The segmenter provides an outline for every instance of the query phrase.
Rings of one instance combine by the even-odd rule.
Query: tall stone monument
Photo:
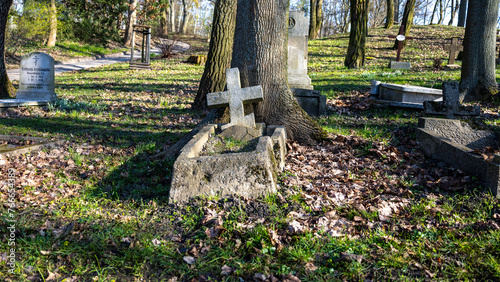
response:
[[[308,40],[308,35],[309,23],[308,19],[303,12],[295,11],[289,11],[289,27],[288,50],[288,79],[290,88],[308,89],[312,90],[313,88],[311,81],[307,73]]]
[[[288,79],[289,85],[299,105],[311,116],[317,116],[325,114],[326,110],[326,96],[320,94],[320,91],[314,90],[307,72],[308,42],[309,21],[303,12],[295,11],[289,11],[289,27],[288,50]]]
[[[16,94],[16,100],[45,101],[54,101],[56,97],[55,91],[54,72],[54,60],[50,55],[40,52],[33,52],[24,56],[21,60],[20,66],[19,89]]]

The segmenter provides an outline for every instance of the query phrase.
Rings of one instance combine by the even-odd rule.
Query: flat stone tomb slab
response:
[[[244,108],[244,104],[259,102],[263,100],[263,93],[261,85],[245,88],[241,88],[239,68],[232,68],[227,70],[226,69],[227,83],[227,91],[223,92],[211,93],[207,95],[207,105],[210,107],[224,107],[229,106],[230,114],[230,123],[225,126],[226,128],[233,125],[241,125],[253,128],[255,127],[255,118],[253,113],[245,115]]]
[[[373,80],[371,83],[371,89],[370,94],[374,95],[380,100],[390,102],[394,102],[396,106],[418,108],[423,109],[423,102],[428,101],[442,101],[443,98],[442,91],[443,90],[416,86],[384,83]]]
[[[52,141],[45,138],[33,137],[20,136],[14,135],[0,135],[0,155],[8,155],[12,156],[24,154],[34,151],[40,150],[46,148],[56,147],[60,145],[63,141]]]
[[[262,136],[249,142],[255,142],[250,151],[244,151],[212,155],[203,153],[206,143],[222,129],[222,125],[211,124],[204,127],[182,150],[174,165],[172,182],[169,199],[170,202],[185,202],[195,196],[225,196],[238,195],[246,197],[256,197],[276,192],[277,173],[284,168],[284,160],[286,152],[286,136],[284,127],[275,126],[271,127],[260,126],[268,136]]]
[[[500,197],[500,156],[495,156],[492,162],[488,162],[478,155],[472,153],[476,149],[480,149],[490,145],[493,148],[498,148],[499,140],[497,135],[490,131],[482,129],[477,129],[465,122],[454,119],[426,118],[420,118],[417,130],[417,140],[420,144],[426,156],[441,160],[476,177],[481,181],[485,183],[485,187],[496,197]]]

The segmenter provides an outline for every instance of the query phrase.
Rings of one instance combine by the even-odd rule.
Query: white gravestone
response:
[[[309,89],[313,89],[311,82],[311,80],[307,74],[308,39],[308,35],[309,23],[308,19],[303,12],[293,11],[289,11],[289,25],[288,48],[288,79],[290,88]]]
[[[207,105],[210,107],[224,107],[229,106],[230,114],[230,123],[224,126],[223,129],[227,128],[234,125],[240,125],[253,128],[256,127],[254,115],[253,113],[245,115],[244,110],[244,104],[259,102],[263,100],[263,91],[261,85],[245,88],[241,88],[239,68],[226,69],[227,85],[227,91],[223,92],[211,93],[207,94]]]
[[[47,54],[40,52],[33,52],[21,58],[19,84],[19,89],[16,94],[16,100],[47,101],[53,101],[56,97],[55,93],[54,70],[54,59]]]

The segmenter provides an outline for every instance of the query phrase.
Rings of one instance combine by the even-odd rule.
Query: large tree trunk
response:
[[[386,9],[387,9],[385,26],[383,26],[387,29],[391,28],[393,26],[394,20],[394,0],[387,0],[386,5]]]
[[[323,18],[322,12],[323,0],[311,0],[310,3],[310,16],[309,35],[309,39],[313,40],[317,38],[319,33],[321,29]]]
[[[56,2],[55,0],[51,0],[50,2],[49,17],[49,34],[47,43],[47,47],[54,47],[56,42],[57,32],[57,17]]]
[[[466,18],[467,10],[467,0],[461,0],[460,5],[458,21],[458,26],[461,27],[465,27]]]
[[[320,140],[326,138],[326,133],[299,105],[289,88],[287,76],[288,14],[289,0],[238,0],[236,28],[232,60],[232,67],[238,67],[241,74],[241,83],[242,87],[261,85],[263,89],[264,100],[257,105],[255,114],[258,121],[264,122],[268,125],[284,125],[289,139],[296,140],[300,142],[313,142],[313,140]]]
[[[139,0],[129,0],[129,9],[127,23],[125,34],[124,43],[125,46],[130,46],[132,41],[133,27],[136,21],[136,11],[137,1]]]
[[[351,20],[351,25],[349,45],[344,63],[345,66],[349,68],[356,68],[360,67],[364,65],[365,53],[365,47],[366,37],[368,33],[368,29],[367,25],[368,19],[368,14],[369,0],[351,0],[350,10]]]
[[[11,6],[14,0],[4,0],[0,2],[0,64],[0,98],[11,98],[15,96],[15,89],[9,79],[8,76],[5,63],[5,35],[7,26],[8,14]]]
[[[413,22],[414,12],[416,0],[407,0],[405,7],[401,25],[404,25],[404,36],[408,38]],[[394,50],[397,50],[399,41],[395,39],[395,43],[393,47]],[[406,45],[407,40],[404,40],[401,45],[403,49]]]
[[[217,0],[214,7],[214,12],[211,35],[209,49],[205,66],[204,72],[202,76],[197,94],[193,104],[193,109],[203,110],[207,110],[206,94],[210,93],[223,91],[226,84],[226,77],[225,73],[227,68],[230,67],[233,46],[236,17],[237,0]]]
[[[498,92],[498,88],[495,77],[496,37],[496,32],[499,0],[475,0],[469,2],[469,5],[463,45],[464,47],[464,54],[462,64],[460,88],[461,92],[465,92],[465,101],[480,100],[486,100]]]

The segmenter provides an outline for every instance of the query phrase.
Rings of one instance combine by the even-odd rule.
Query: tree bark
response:
[[[458,26],[461,27],[465,27],[466,18],[467,10],[467,0],[461,0],[460,5],[458,21]]]
[[[170,26],[170,30],[173,34],[174,33],[178,30],[176,29],[175,12],[175,1],[172,1],[170,6],[169,7],[169,12]]]
[[[386,20],[384,28],[388,29],[392,27],[394,22],[394,0],[387,0],[386,3],[386,7],[387,11],[386,16]]]
[[[393,0],[395,1],[394,3],[395,7],[394,12],[394,21],[395,23],[399,23],[399,18],[400,6],[401,0]]]
[[[440,10],[438,22],[437,24],[440,25],[443,23],[444,17],[444,12],[445,8],[443,4],[443,0],[439,0],[439,8]]]
[[[405,7],[401,25],[404,25],[404,36],[408,38],[413,22],[414,12],[416,0],[407,0]],[[395,43],[393,47],[394,50],[397,50],[399,41],[395,40]],[[404,40],[401,45],[403,49],[406,45],[407,40]]]
[[[232,67],[238,67],[241,74],[241,83],[242,87],[261,85],[263,89],[264,100],[254,107],[257,121],[264,122],[268,125],[282,125],[286,128],[286,132],[289,139],[305,143],[309,143],[326,138],[326,132],[299,106],[288,85],[287,71],[288,19],[289,0],[238,0],[236,28],[232,60]]]
[[[323,18],[322,12],[323,0],[310,0],[310,16],[309,35],[309,39],[312,40],[318,38],[319,33],[321,29]]]
[[[236,20],[236,14],[237,0],[217,0],[214,7],[214,12],[211,35],[208,53],[204,71],[196,97],[193,104],[193,108],[199,110],[208,110],[206,96],[209,93],[224,91],[226,83],[226,77],[225,73],[227,68],[230,67],[233,45]]]
[[[162,7],[160,13],[160,28],[159,35],[163,37],[167,36],[168,34],[168,16],[167,12],[168,8],[168,5]]]
[[[184,34],[185,32],[185,26],[187,19],[187,9],[186,0],[182,0],[183,13],[182,18],[182,22],[180,24],[179,29],[179,33]]]
[[[344,65],[349,68],[356,68],[360,67],[364,65],[365,55],[365,49],[366,37],[368,33],[368,29],[367,25],[368,19],[368,14],[369,0],[351,0],[350,10],[351,20],[351,27],[349,44],[345,60]]]
[[[0,98],[13,98],[15,95],[15,89],[12,84],[8,77],[5,62],[5,35],[7,27],[8,14],[11,6],[14,0],[3,0],[0,4],[0,57],[1,55],[0,62]]]
[[[50,2],[49,17],[49,34],[47,42],[47,47],[54,47],[56,42],[57,32],[57,17],[56,2],[55,0],[51,0]]]
[[[127,25],[125,33],[124,44],[126,46],[130,46],[132,41],[133,27],[136,21],[136,13],[137,1],[139,0],[129,0],[129,9],[128,16]]]
[[[463,45],[464,47],[464,54],[462,64],[460,88],[461,92],[465,92],[465,101],[482,100],[486,100],[498,92],[495,75],[496,39],[496,32],[499,0],[475,0],[469,2],[468,12]]]

